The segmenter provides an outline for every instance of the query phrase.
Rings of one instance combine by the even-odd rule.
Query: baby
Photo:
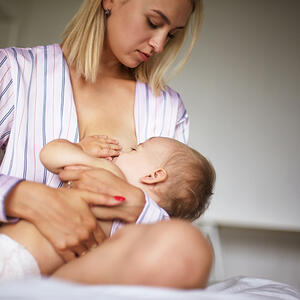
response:
[[[139,187],[145,192],[161,207],[165,209],[171,217],[175,217],[185,219],[192,221],[199,217],[207,208],[209,198],[212,194],[213,187],[215,179],[215,173],[212,166],[205,157],[193,149],[174,139],[158,137],[153,137],[127,152],[123,152],[111,161],[106,159],[93,157],[84,152],[81,146],[72,143],[66,140],[55,140],[47,144],[42,150],[40,156],[41,160],[47,169],[56,174],[65,167],[71,165],[81,165],[104,168],[123,178],[133,185]]]
[[[47,169],[54,173],[58,172],[68,166],[80,165],[104,168],[123,178],[132,184],[140,188],[145,192],[172,217],[194,220],[200,216],[208,206],[208,201],[212,193],[215,177],[215,172],[211,164],[198,152],[175,140],[167,138],[156,137],[150,139],[127,152],[122,152],[119,156],[112,159],[96,158],[84,152],[82,146],[70,142],[66,140],[55,140],[47,144],[40,153],[41,160]],[[51,245],[38,231],[34,226],[27,222],[21,221],[15,226],[7,225],[0,228],[0,233],[7,235],[26,248],[37,262],[38,268],[43,275],[49,275],[56,269],[64,263],[60,257],[54,250]],[[107,236],[113,233],[122,224],[118,222],[100,222],[101,226]],[[20,235],[20,230],[27,233]]]

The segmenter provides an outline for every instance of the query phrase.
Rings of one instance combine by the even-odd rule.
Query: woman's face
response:
[[[103,0],[103,8],[111,8],[111,14],[107,20],[107,31],[105,49],[109,51],[116,59],[124,65],[130,68],[134,68],[151,57],[153,54],[162,52],[167,42],[175,35],[177,31],[182,30],[186,24],[192,11],[192,5],[190,0]]]

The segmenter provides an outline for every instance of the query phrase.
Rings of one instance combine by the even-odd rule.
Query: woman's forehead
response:
[[[192,0],[129,0],[132,1],[138,1],[137,5],[142,5],[145,9],[154,13],[158,11],[158,16],[162,17],[165,21],[167,20],[172,24],[170,25],[175,25],[179,27],[185,26],[186,23],[193,9]]]

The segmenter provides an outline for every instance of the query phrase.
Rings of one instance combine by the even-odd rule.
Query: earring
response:
[[[111,9],[107,9],[104,11],[105,17],[109,17],[111,14]]]

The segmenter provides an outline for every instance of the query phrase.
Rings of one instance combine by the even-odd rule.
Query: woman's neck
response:
[[[121,79],[134,80],[134,76],[132,70],[128,68],[121,64],[119,60],[114,56],[110,50],[105,47],[104,46],[99,66],[98,78],[108,77],[113,78]]]

